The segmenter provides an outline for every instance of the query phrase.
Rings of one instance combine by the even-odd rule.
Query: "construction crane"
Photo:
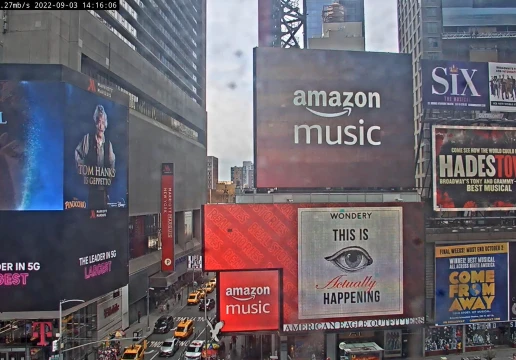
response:
[[[306,16],[303,11],[306,7],[306,0],[262,0],[258,0],[259,24],[259,46],[269,47],[292,48],[301,48],[306,47],[306,31],[303,31],[306,23]],[[302,2],[302,9],[300,6],[300,1]]]

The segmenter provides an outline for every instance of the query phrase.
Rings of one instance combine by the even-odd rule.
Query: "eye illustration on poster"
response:
[[[402,209],[394,207],[382,208],[325,208],[299,209],[298,282],[304,286],[299,286],[299,319],[369,316],[403,314],[403,278]]]

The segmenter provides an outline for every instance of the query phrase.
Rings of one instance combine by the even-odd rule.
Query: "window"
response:
[[[429,17],[437,17],[438,15],[438,8],[432,7],[428,8],[426,8],[426,16]]]
[[[433,34],[435,34],[439,32],[439,24],[434,22],[429,22],[425,23],[426,32]]]
[[[427,37],[427,44],[429,48],[437,48],[439,47],[439,43],[438,39],[433,37],[429,37],[428,39]]]

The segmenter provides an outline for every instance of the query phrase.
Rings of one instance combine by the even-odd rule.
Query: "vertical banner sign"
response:
[[[473,244],[449,246],[437,246],[435,250],[435,317],[436,325],[464,324],[508,321],[508,258],[509,248],[508,243],[486,243],[482,244]]]
[[[162,253],[162,271],[169,272],[174,271],[174,219],[175,215],[174,206],[174,163],[162,163],[161,188],[161,200],[162,204],[161,209],[161,231]]]
[[[515,269],[516,263],[516,242],[511,242],[509,245],[509,265],[508,269],[509,277],[509,308],[510,306],[509,312],[510,320],[512,321],[516,320],[516,267]]]

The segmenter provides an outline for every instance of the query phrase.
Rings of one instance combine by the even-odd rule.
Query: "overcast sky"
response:
[[[207,0],[207,101],[208,123],[208,155],[219,157],[219,180],[230,180],[230,166],[241,166],[243,161],[248,160],[253,161],[252,90],[252,49],[258,45],[257,30],[257,0]],[[366,50],[371,51],[397,52],[397,37],[396,0],[365,0]]]

